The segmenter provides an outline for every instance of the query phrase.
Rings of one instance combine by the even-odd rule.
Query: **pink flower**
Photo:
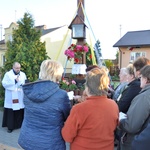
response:
[[[74,58],[74,52],[72,50],[68,49],[67,50],[66,49],[64,54],[70,58]]]
[[[76,83],[73,79],[72,82],[71,80],[72,84],[76,84]]]
[[[76,63],[80,63],[78,62],[80,61],[79,58],[81,58],[81,57],[85,51],[86,54],[88,51],[88,46],[87,45],[81,46],[83,45],[79,45],[71,44],[69,48],[67,50],[66,49],[64,53],[67,57],[69,61],[70,60],[74,58],[74,62]]]
[[[87,46],[83,46],[83,50],[86,52],[88,52],[88,47]]]
[[[69,82],[67,80],[63,79],[63,83],[64,83],[68,85],[69,85]]]
[[[82,46],[80,45],[76,45],[77,52],[78,51],[82,51]]]

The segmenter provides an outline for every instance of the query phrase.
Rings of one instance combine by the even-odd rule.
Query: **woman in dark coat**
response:
[[[131,104],[127,113],[127,118],[121,119],[120,121],[119,128],[123,130],[125,132],[123,136],[122,135],[121,150],[132,150],[131,146],[134,138],[135,137],[143,131],[147,125],[150,119],[150,81],[150,65],[147,65],[140,70],[141,74],[141,83],[140,85],[142,89],[138,95],[133,99]],[[147,150],[143,148],[142,148],[139,150]]]
[[[128,82],[127,86],[122,93],[119,101],[118,102],[119,111],[125,113],[127,112],[130,106],[131,102],[134,98],[137,94],[138,95],[141,90],[140,85],[140,79],[136,78],[134,74],[134,69],[132,64],[131,63],[128,67],[127,65],[127,79],[129,83]]]
[[[26,150],[66,150],[65,142],[62,137],[61,134],[61,130],[69,114],[70,110],[70,105],[69,98],[66,91],[60,89],[58,83],[61,78],[63,72],[63,68],[61,64],[55,61],[48,60],[44,60],[41,64],[39,76],[40,80],[36,82],[25,84],[23,87],[24,95],[25,113],[24,120],[22,125],[20,134],[18,142],[21,147]]]
[[[127,67],[129,74],[128,78],[129,82],[128,80],[129,83],[127,87],[123,92],[121,98],[118,103],[119,108],[120,112],[122,112],[126,113],[128,110],[130,106],[131,102],[134,98],[134,97],[138,95],[141,90],[140,85],[140,78],[139,80],[140,74],[140,68],[141,70],[144,66],[149,65],[150,65],[150,60],[144,57],[141,57],[137,58],[133,63],[133,67],[132,64],[128,65]]]

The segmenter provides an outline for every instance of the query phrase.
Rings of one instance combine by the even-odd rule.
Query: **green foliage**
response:
[[[70,74],[69,76],[69,80],[70,79],[72,80],[76,78],[76,75],[74,74]]]
[[[4,102],[4,89],[1,82],[0,83],[0,107],[3,106]]]
[[[71,79],[70,81],[65,80],[67,79],[62,79],[60,82],[60,88],[65,90],[72,91],[78,89],[78,88],[75,81]]]
[[[117,61],[119,58],[119,51],[117,51],[116,56]]]
[[[85,85],[83,83],[79,88],[79,90],[83,91],[84,89],[85,91]]]
[[[90,46],[86,43],[86,45],[87,45],[89,50],[88,51],[86,54],[86,64],[87,66],[92,65],[92,57],[91,50]]]
[[[9,70],[12,68],[12,64],[17,61],[18,62],[21,64],[21,70],[26,73],[27,77],[29,80],[30,81],[34,81],[38,79],[38,75],[40,67],[42,61],[50,57],[47,56],[45,45],[45,42],[40,42],[41,33],[40,30],[36,30],[34,26],[34,21],[32,17],[29,13],[25,13],[23,18],[18,21],[19,26],[17,30],[14,30],[13,35],[13,41],[9,41],[7,44],[7,50],[5,56],[6,60],[4,68],[5,68],[5,71]]]
[[[105,64],[108,69],[110,69],[111,66],[113,66],[113,62],[110,60],[105,60]]]
[[[12,68],[12,64],[17,61],[18,62],[21,64],[21,70],[26,73],[27,77],[29,80],[30,81],[34,81],[38,79],[38,75],[42,61],[49,58],[47,55],[45,46],[45,42],[40,42],[41,32],[40,30],[36,30],[34,26],[34,21],[32,17],[29,13],[25,13],[23,18],[21,19],[17,22],[19,25],[18,29],[15,30],[14,29],[12,39],[13,37],[13,41],[8,41],[7,44],[7,50],[5,54],[6,61],[4,67],[5,68],[0,68],[1,78],[2,79],[4,75],[4,73]],[[4,95],[4,89],[1,83],[0,84],[0,105],[3,105]]]
[[[61,80],[59,84],[60,84],[60,88],[64,90],[69,90],[69,82],[64,79],[62,80]]]
[[[78,89],[77,85],[75,84],[77,83],[71,83],[73,84],[69,84],[69,90],[72,91]]]
[[[3,107],[4,105],[4,99],[0,99],[0,107]]]
[[[111,79],[115,81],[118,80],[119,82],[119,76],[115,75],[110,78],[113,78]]]
[[[114,89],[119,85],[120,81],[119,80],[115,81],[117,80],[112,80],[112,85]]]
[[[4,94],[5,90],[4,92],[4,86],[3,88],[1,81],[0,84],[0,107],[4,105]],[[5,71],[6,70],[2,67],[0,67],[0,79],[2,79],[4,75]]]

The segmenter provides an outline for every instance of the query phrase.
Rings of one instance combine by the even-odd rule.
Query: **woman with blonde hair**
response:
[[[63,67],[62,66],[59,62],[50,60],[44,60],[41,65],[40,69],[39,78],[41,80],[23,85],[24,96],[25,112],[23,123],[21,129],[19,138],[18,142],[21,147],[26,150],[61,150],[66,150],[66,146],[64,141],[61,135],[61,130],[69,114],[70,110],[70,105],[69,98],[66,91],[60,89],[58,83],[61,79],[63,71]]]
[[[117,126],[118,122],[118,121],[119,112],[117,104],[112,100],[107,98],[107,94],[109,81],[109,78],[105,70],[99,68],[95,68],[89,71],[88,70],[86,77],[85,90],[87,97],[85,101],[81,103],[74,105],[71,110],[70,114],[62,130],[62,135],[65,141],[70,143],[70,150],[113,150],[114,148],[114,132]]]

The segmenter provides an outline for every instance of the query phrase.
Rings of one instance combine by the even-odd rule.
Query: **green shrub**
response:
[[[0,81],[0,106],[3,106],[4,102],[4,98],[5,90],[2,85]]]
[[[0,107],[3,107],[4,105],[4,99],[0,99]]]

